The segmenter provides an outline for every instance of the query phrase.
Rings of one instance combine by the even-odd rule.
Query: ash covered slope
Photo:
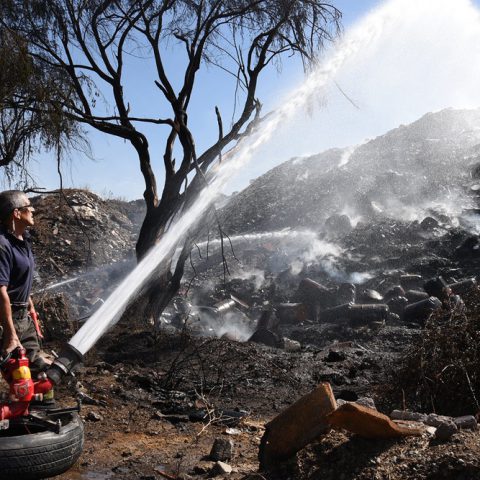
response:
[[[345,213],[351,218],[370,217],[379,213],[407,220],[419,219],[434,210],[449,215],[458,215],[462,208],[475,207],[474,199],[465,194],[473,184],[471,170],[480,160],[480,110],[458,110],[448,109],[435,113],[429,113],[413,123],[390,131],[355,148],[337,148],[309,157],[292,159],[271,170],[257,179],[247,188],[232,199],[223,211],[224,223],[232,233],[275,230],[287,227],[321,227],[330,215]]]
[[[31,198],[35,209],[35,226],[30,230],[37,267],[33,290],[34,300],[41,309],[44,318],[52,318],[56,316],[78,318],[90,313],[94,305],[101,299],[106,298],[111,290],[126,274],[135,263],[134,256],[136,240],[145,209],[143,201],[125,202],[118,200],[104,200],[88,190],[67,189],[61,194],[47,194]],[[48,331],[58,329],[54,336],[61,339],[60,335],[70,332],[71,325],[63,324],[59,327],[47,327]],[[71,310],[68,315],[61,308],[66,308],[64,304],[68,304]],[[50,295],[61,295],[53,299],[50,305]]]
[[[35,226],[31,232],[34,250],[40,270],[51,276],[70,274],[79,269],[107,264],[117,261],[132,253],[138,229],[136,221],[134,204],[130,209],[128,203],[115,200],[103,200],[93,193],[85,190],[70,190],[64,190],[62,195],[44,195],[34,198],[32,202],[35,208]]]

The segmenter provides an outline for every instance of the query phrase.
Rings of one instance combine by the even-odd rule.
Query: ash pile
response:
[[[285,335],[322,346],[333,339],[353,339],[360,333],[349,331],[395,327],[417,330],[423,327],[430,315],[437,310],[460,311],[463,307],[462,294],[475,287],[480,255],[478,194],[480,187],[480,110],[447,110],[426,115],[412,124],[400,127],[354,148],[333,149],[313,157],[291,160],[271,170],[229,200],[219,213],[222,229],[231,237],[215,238],[213,233],[219,228],[214,224],[193,252],[181,294],[158,322],[180,328],[186,325],[199,334],[252,338],[253,332],[266,331],[264,341],[270,345],[281,345]]]

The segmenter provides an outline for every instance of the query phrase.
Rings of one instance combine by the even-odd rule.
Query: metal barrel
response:
[[[449,294],[448,285],[446,281],[440,276],[430,279],[425,282],[423,287],[425,291],[430,297],[434,296],[441,300],[447,298]]]
[[[405,297],[407,298],[410,303],[415,303],[429,298],[429,294],[424,291],[414,290],[407,290],[405,293]]]
[[[475,277],[470,278],[466,279],[447,285],[452,291],[453,293],[457,295],[466,293],[474,288],[476,288],[478,285],[477,281]]]
[[[428,318],[432,312],[441,308],[443,303],[436,297],[432,296],[427,299],[408,305],[405,309],[403,313],[403,321],[412,321],[420,323],[424,323]]]
[[[327,309],[320,312],[320,321],[329,322],[335,321],[348,318],[349,312],[353,305],[354,304],[349,303],[345,304],[339,305],[338,306]]]
[[[357,305],[352,305],[348,313],[348,318],[356,323],[369,323],[369,322],[386,320],[389,312],[389,307],[385,304],[359,304]]]

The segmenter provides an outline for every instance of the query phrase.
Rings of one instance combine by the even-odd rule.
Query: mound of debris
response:
[[[105,201],[93,193],[85,190],[64,190],[56,194],[41,195],[32,199],[35,210],[35,227],[31,230],[33,244],[39,272],[49,278],[70,274],[83,268],[113,263],[124,258],[132,252],[138,232],[138,220],[143,212],[141,208],[136,216],[126,210],[123,204],[121,209],[119,202]]]
[[[352,151],[332,150],[313,159],[287,162],[252,184],[226,207],[224,231],[241,233],[227,239],[209,238],[194,249],[178,296],[152,325],[141,318],[123,318],[88,355],[86,368],[79,373],[77,387],[89,409],[84,415],[89,446],[82,461],[88,472],[118,478],[203,478],[230,472],[231,478],[257,478],[262,435],[276,424],[274,420],[323,383],[328,383],[330,406],[327,426],[321,417],[319,431],[311,414],[286,426],[296,435],[288,437],[280,421],[277,447],[270,447],[270,461],[260,454],[264,468],[279,463],[285,472],[261,471],[262,478],[340,478],[364,479],[377,478],[448,478],[448,472],[476,479],[480,471],[480,441],[475,431],[479,383],[478,317],[479,293],[476,276],[480,262],[480,240],[472,227],[478,219],[476,188],[480,132],[471,125],[480,119],[480,112],[448,111],[426,116]],[[35,300],[48,319],[47,332],[52,338],[68,337],[108,295],[110,290],[133,266],[134,241],[143,209],[142,204],[104,201],[86,191],[66,191],[64,197],[35,198],[38,216],[33,238],[41,276]],[[415,422],[415,437],[374,441],[370,423],[403,435],[403,422]],[[463,194],[457,213],[427,204],[446,190]],[[399,206],[412,206],[420,190],[425,190],[417,217],[396,216]],[[391,160],[392,171],[373,175],[378,162]],[[74,303],[75,315],[63,324]],[[470,206],[470,221],[461,212]],[[416,182],[416,175],[425,176],[426,182]],[[111,455],[100,457],[107,447]]]
[[[479,188],[477,178],[480,155],[480,110],[447,110],[431,113],[408,125],[399,127],[377,138],[355,148],[337,148],[306,158],[296,158],[279,165],[251,183],[249,187],[233,197],[223,211],[224,230],[233,233],[239,233],[278,230],[284,228],[324,228],[325,221],[333,215],[349,214],[351,220],[358,217],[369,218],[382,214],[395,218],[417,218],[418,214],[444,202],[453,205],[457,202],[458,210],[476,204],[473,198],[461,207],[459,199],[469,194],[476,197]],[[441,215],[443,206],[436,214]]]
[[[34,282],[34,301],[46,307],[41,312],[45,317],[62,319],[54,312],[61,311],[64,319],[69,305],[72,318],[78,318],[86,315],[107,296],[112,286],[116,284],[135,263],[135,244],[144,211],[143,202],[124,202],[116,200],[103,200],[93,193],[85,190],[68,189],[52,194],[47,194],[31,198],[35,209],[35,226],[31,230],[32,245],[37,265],[36,269],[37,275]],[[71,329],[52,327],[55,331],[68,333]],[[47,297],[59,294],[50,302]]]

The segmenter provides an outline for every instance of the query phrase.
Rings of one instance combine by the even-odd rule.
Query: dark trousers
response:
[[[33,321],[25,308],[12,312],[13,321],[18,337],[22,345],[26,350],[31,366],[33,366],[38,358],[40,350],[40,347],[37,333]]]

